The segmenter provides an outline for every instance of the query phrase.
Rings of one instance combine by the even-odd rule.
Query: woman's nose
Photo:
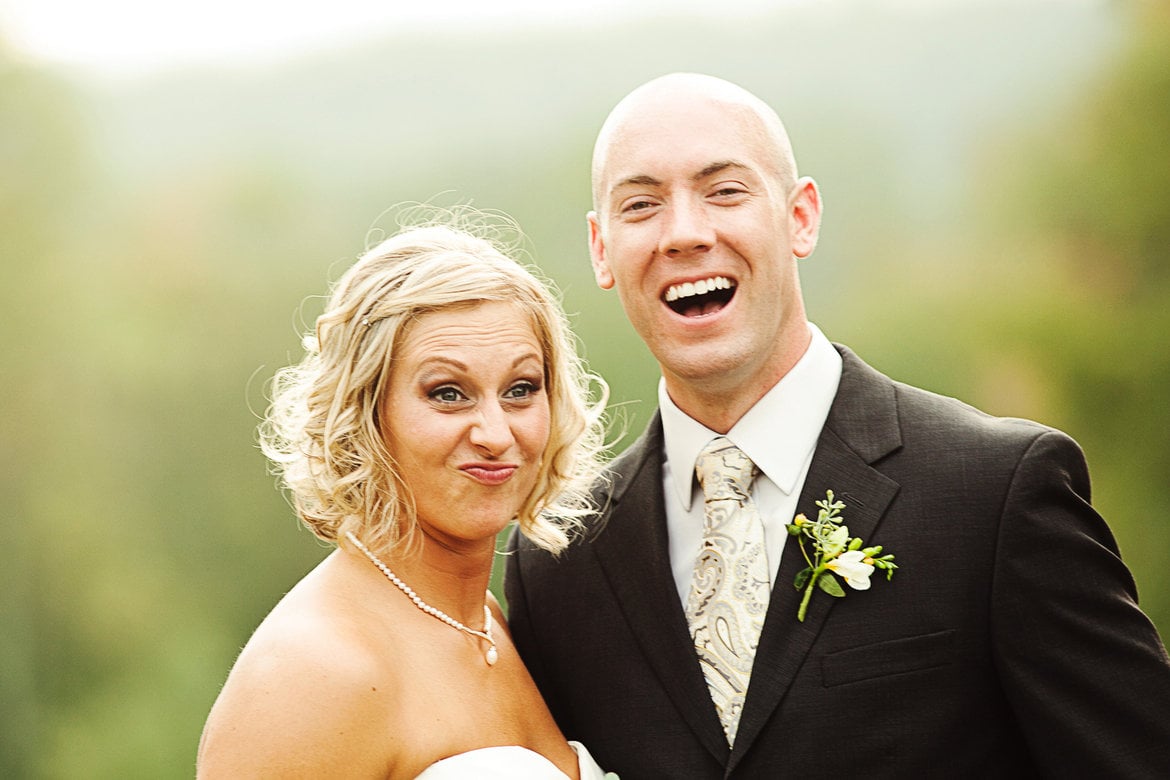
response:
[[[498,402],[493,399],[482,403],[477,410],[477,418],[473,424],[470,433],[470,441],[479,450],[490,457],[498,457],[508,450],[515,441],[507,414]]]

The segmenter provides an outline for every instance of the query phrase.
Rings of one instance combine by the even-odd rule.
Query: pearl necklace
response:
[[[436,618],[457,630],[487,641],[490,645],[485,654],[485,661],[490,667],[498,661],[498,652],[492,634],[493,621],[489,607],[484,604],[484,615],[485,623],[483,632],[473,629],[456,620],[440,610],[426,603],[404,582],[395,574],[351,532],[346,532],[346,538],[359,550],[397,587],[422,611]]]

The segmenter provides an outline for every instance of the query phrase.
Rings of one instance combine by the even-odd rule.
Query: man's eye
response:
[[[645,200],[639,200],[627,204],[623,210],[627,212],[632,212],[641,211],[652,207],[655,203]]]

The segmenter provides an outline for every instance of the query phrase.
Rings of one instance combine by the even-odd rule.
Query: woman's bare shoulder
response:
[[[393,680],[386,678],[386,660],[364,633],[360,623],[330,591],[328,578],[305,579],[279,603],[260,625],[239,656],[209,716],[199,749],[199,777],[283,776],[328,776],[341,770],[347,776],[386,776],[385,751],[377,748],[391,732],[389,720],[395,711]]]

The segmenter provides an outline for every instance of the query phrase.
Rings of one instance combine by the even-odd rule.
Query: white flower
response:
[[[852,550],[843,553],[838,557],[826,563],[825,566],[843,577],[846,583],[852,588],[858,590],[867,590],[870,586],[870,577],[875,568],[873,564],[865,561],[866,555],[861,550]]]

